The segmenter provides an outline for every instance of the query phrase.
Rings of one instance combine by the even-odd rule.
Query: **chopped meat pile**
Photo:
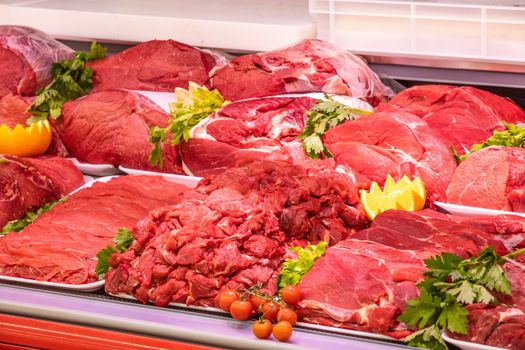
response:
[[[261,283],[265,292],[271,295],[275,294],[277,274],[290,246],[304,244],[306,240],[314,242],[324,239],[336,243],[366,224],[363,213],[354,207],[357,202],[357,189],[342,175],[330,170],[306,170],[299,166],[282,163],[254,162],[245,166],[207,177],[200,183],[195,192],[188,192],[179,204],[154,210],[143,220],[138,223],[134,231],[134,241],[131,249],[120,255],[120,265],[106,275],[106,290],[111,293],[126,293],[132,295],[144,303],[150,300],[157,305],[164,306],[171,302],[207,306],[214,305],[214,299],[222,288],[247,287]]]

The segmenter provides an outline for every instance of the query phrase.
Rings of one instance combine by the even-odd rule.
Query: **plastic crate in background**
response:
[[[339,46],[358,53],[416,54],[430,56],[468,58],[504,62],[518,62],[525,63],[525,1],[421,1],[389,1],[309,0],[309,12],[316,18],[318,25],[318,37],[328,40]]]

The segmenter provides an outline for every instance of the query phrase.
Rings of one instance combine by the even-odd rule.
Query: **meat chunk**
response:
[[[35,94],[36,91],[49,83],[52,77],[51,70],[52,63],[62,60],[71,58],[73,55],[73,50],[61,43],[55,40],[49,35],[37,29],[23,26],[5,25],[0,25],[0,98],[11,93],[29,96]]]

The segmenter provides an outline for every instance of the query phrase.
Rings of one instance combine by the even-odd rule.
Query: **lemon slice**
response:
[[[411,211],[415,211],[423,209],[426,201],[426,189],[422,180],[417,176],[412,182],[409,177],[405,175],[396,183],[392,177],[388,175],[384,185],[383,190],[376,182],[372,182],[369,191],[362,190],[360,194],[361,204],[364,211],[369,219],[372,220],[379,214],[387,210],[391,209]]]

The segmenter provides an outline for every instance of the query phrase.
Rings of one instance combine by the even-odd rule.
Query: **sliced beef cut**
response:
[[[307,92],[323,92],[353,96],[365,100],[374,105],[392,94],[389,88],[385,87],[377,76],[362,59],[327,42],[315,39],[307,39],[291,46],[268,52],[241,56],[233,60],[226,66],[215,71],[212,75],[210,81],[211,86],[218,89],[224,97],[230,100],[235,100],[288,93]]]
[[[361,118],[340,125],[327,131],[323,138],[324,144],[334,156],[336,163],[344,167],[345,171],[355,178],[360,187],[368,189],[373,180],[382,186],[389,173],[396,180],[406,174],[413,178],[419,175],[425,184],[429,202],[446,199],[446,189],[449,183],[456,165],[449,148],[441,139],[440,135],[429,128],[428,124],[416,116],[405,112],[397,112],[384,112]]]
[[[219,63],[225,59],[212,54],[173,40],[152,40],[144,42],[114,55],[95,61],[88,65],[94,70],[93,83],[93,91],[116,89],[124,89],[154,91],[167,91],[171,92],[177,87],[188,88],[188,83],[192,81],[201,85],[205,84],[208,79],[208,73]]]
[[[525,149],[512,147],[492,146],[470,154],[457,168],[447,189],[447,202],[452,203],[494,209],[521,212],[525,212]]]
[[[171,116],[149,99],[135,92],[122,90],[109,90],[94,93],[66,103],[63,108],[62,115],[55,124],[63,142],[72,156],[76,157],[79,161],[88,163],[120,165],[130,168],[160,171],[148,164],[148,158],[153,146],[149,141],[150,128],[154,126],[166,127]],[[174,173],[182,173],[181,164],[177,148],[165,143],[164,148],[164,164],[163,171]]]
[[[186,193],[186,197],[179,204],[154,210],[135,226],[133,247],[121,256],[119,266],[106,275],[106,290],[111,293],[128,293],[143,302],[152,301],[157,305],[164,306],[171,302],[208,306],[213,306],[220,290],[227,288],[247,288],[257,284],[262,285],[262,291],[273,296],[277,291],[276,279],[284,258],[293,256],[289,250],[290,246],[305,245],[306,241],[317,242],[321,239],[336,243],[367,224],[362,212],[354,207],[358,199],[357,189],[342,175],[330,170],[319,169],[309,170],[299,166],[285,163],[253,162],[244,166],[210,176],[201,181],[195,191]]]
[[[9,221],[21,218],[29,211],[36,209],[49,202],[57,200],[84,184],[83,176],[71,162],[65,159],[56,157],[38,158],[20,158],[12,156],[2,155],[0,159],[0,230]]]
[[[19,95],[9,94],[3,97],[0,97],[0,125],[5,124],[13,129],[17,124],[26,125],[27,119],[31,117],[28,111],[34,98],[32,97],[26,97]],[[45,154],[51,156],[56,156],[67,157],[68,153],[65,147],[59,137],[54,127],[52,127],[52,136],[51,143]]]
[[[453,146],[459,154],[464,154],[465,150],[469,150],[473,144],[481,143],[491,136],[494,130],[504,130],[503,121],[514,123],[525,123],[525,111],[512,101],[482,90],[467,86],[457,87],[442,85],[423,85],[412,87],[401,92],[385,105],[380,105],[378,110],[387,111],[403,110],[415,114],[425,120],[430,127],[440,132],[443,138],[449,146]]]
[[[0,97],[4,96],[10,93],[25,95],[33,95],[36,91],[49,83],[52,77],[51,72],[51,67],[52,63],[62,60],[71,58],[73,55],[73,50],[61,43],[55,40],[49,35],[39,30],[24,26],[0,25]]]
[[[298,308],[299,318],[305,321],[330,326],[381,333],[400,338],[412,333],[407,326],[398,322],[396,317],[405,309],[407,300],[418,296],[419,291],[416,284],[423,279],[424,260],[442,252],[451,252],[466,258],[477,255],[488,246],[493,246],[499,254],[507,253],[506,248],[488,233],[472,225],[458,223],[440,218],[428,218],[417,213],[390,210],[377,216],[370,228],[358,232],[328,248],[326,252],[303,278],[299,285],[302,292],[302,298]]]
[[[307,117],[306,112],[316,103],[315,99],[306,97],[298,98],[264,98],[235,102],[227,105],[200,123],[192,129],[189,142],[185,143],[181,146],[181,154],[185,169],[189,173],[196,176],[205,176],[233,167],[240,162],[244,162],[248,160],[261,159],[290,162],[305,159],[306,155],[302,147],[302,142],[296,138],[303,131]]]
[[[70,196],[65,202],[56,206],[50,211],[43,214],[33,223],[18,233],[11,233],[0,239],[0,274],[10,276],[72,284],[82,284],[96,281],[95,268],[97,262],[96,255],[98,251],[108,245],[118,229],[124,227],[130,229],[151,210],[158,207],[178,202],[188,188],[167,181],[160,177],[142,176],[121,176],[113,179],[106,183],[99,182]]]
[[[486,345],[494,347],[517,350],[521,350],[525,348],[525,315],[522,310],[515,308],[501,305],[477,304],[467,305],[469,324],[468,335],[450,334],[447,335],[457,339]]]

